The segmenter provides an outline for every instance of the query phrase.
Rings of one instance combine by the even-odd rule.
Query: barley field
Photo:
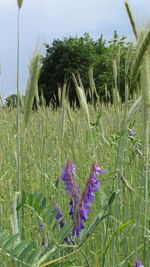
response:
[[[72,109],[65,93],[65,83],[60,98],[60,107],[54,111],[51,106],[46,107],[44,103],[37,105],[37,110],[32,109],[34,97],[38,99],[37,90],[40,54],[36,51],[30,63],[30,72],[25,99],[25,103],[20,102],[19,85],[19,75],[17,77],[17,91],[18,97],[17,108],[10,108],[0,105],[0,187],[0,267],[28,266],[33,267],[55,266],[102,267],[150,267],[150,199],[149,180],[150,172],[149,149],[150,65],[150,28],[138,34],[127,2],[126,7],[137,43],[134,58],[130,66],[125,85],[125,101],[122,103],[117,86],[113,89],[113,98],[112,103],[104,103],[99,100],[94,104],[88,104],[80,78],[73,75],[80,106]],[[139,86],[129,98],[129,94],[140,71],[140,78]],[[18,1],[19,10],[22,5],[22,1]],[[19,51],[18,51],[18,70],[19,74]]]

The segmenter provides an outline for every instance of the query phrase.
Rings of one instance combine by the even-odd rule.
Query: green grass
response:
[[[66,112],[64,127],[64,133],[62,137],[60,129],[61,109],[55,112],[49,108],[36,112],[32,112],[26,133],[24,131],[24,127],[23,114],[21,114],[21,151],[20,174],[24,181],[24,191],[29,192],[43,192],[50,202],[54,199],[61,206],[64,213],[67,216],[69,208],[69,198],[63,187],[62,180],[57,187],[56,182],[61,173],[61,168],[64,167],[67,159],[71,159],[76,165],[76,178],[80,188],[83,189],[89,174],[91,164],[95,159],[102,168],[106,170],[106,174],[101,175],[101,188],[99,193],[97,193],[96,200],[93,204],[93,208],[86,225],[88,226],[93,220],[97,213],[101,213],[105,207],[106,201],[110,196],[113,191],[117,190],[118,194],[110,210],[110,216],[101,223],[83,246],[82,248],[88,259],[90,266],[113,266],[112,261],[115,266],[131,266],[138,256],[147,267],[148,259],[146,251],[148,250],[148,238],[144,237],[144,221],[145,217],[144,210],[144,178],[143,173],[144,159],[138,155],[137,146],[143,152],[142,146],[143,142],[141,138],[141,115],[139,110],[130,122],[136,133],[135,141],[129,138],[127,128],[123,132],[121,127],[124,113],[124,106],[120,103],[119,110],[119,123],[116,119],[116,111],[115,107],[110,105],[106,107],[104,104],[99,104],[95,109],[89,105],[90,122],[95,123],[100,113],[102,114],[96,126],[91,126],[87,123],[84,111],[78,109],[74,111],[70,110],[72,121],[70,121]],[[1,127],[0,137],[1,143],[0,155],[1,159],[0,178],[1,191],[0,192],[0,223],[3,227],[12,231],[11,219],[14,194],[17,189],[17,180],[16,167],[17,161],[16,130],[16,110],[12,110],[2,109],[0,113]],[[27,207],[24,211],[24,237],[30,239],[36,239],[40,245],[41,240],[40,232],[38,234],[37,218]],[[85,260],[81,252],[71,258],[77,260],[73,266],[85,266]],[[6,263],[3,266],[10,266],[4,256],[0,256],[0,262]]]

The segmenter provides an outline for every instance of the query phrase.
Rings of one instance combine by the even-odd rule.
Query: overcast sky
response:
[[[28,63],[36,47],[37,41],[40,37],[42,47],[42,43],[51,43],[53,39],[66,37],[69,36],[81,36],[87,31],[94,39],[98,39],[102,33],[105,39],[112,39],[114,30],[116,30],[121,37],[123,35],[129,37],[129,40],[133,38],[132,30],[125,9],[123,0],[24,0],[20,13],[20,87],[23,94],[25,91],[28,74]],[[0,92],[4,98],[12,93],[16,93],[16,38],[17,32],[16,28],[17,22],[17,0],[0,0],[0,34],[1,38],[0,45],[0,67],[1,71],[0,80]],[[148,24],[150,20],[150,0],[129,0],[129,3],[139,27],[142,25]]]

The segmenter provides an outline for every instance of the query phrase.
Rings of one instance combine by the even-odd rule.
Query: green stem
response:
[[[18,9],[17,26],[17,190],[20,194],[19,195],[19,205],[21,201],[21,185],[20,168],[20,112],[19,89],[19,44],[20,46],[19,41],[19,7]],[[18,214],[19,231],[20,233],[20,211],[19,209]]]

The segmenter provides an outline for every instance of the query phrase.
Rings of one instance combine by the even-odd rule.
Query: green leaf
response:
[[[39,258],[43,252],[43,247],[39,247],[33,252],[32,253],[29,257],[28,256],[27,263],[36,263],[36,262]]]
[[[107,207],[108,205],[108,207],[111,206],[115,198],[119,192],[118,191],[114,191],[111,195],[108,201]]]
[[[92,234],[98,224],[104,219],[108,217],[110,215],[106,214],[107,215],[101,214],[99,213],[95,218],[95,219],[88,228],[89,229],[84,230],[81,234],[79,247],[80,246],[86,241],[84,240],[88,240],[86,239],[90,236],[91,232]]]
[[[60,230],[57,235],[56,238],[56,239],[60,244],[64,239],[64,238],[68,236],[68,234],[70,234],[72,227],[72,222],[70,222],[66,223],[61,229],[60,227]]]
[[[17,213],[20,196],[20,193],[18,192],[16,192],[14,198],[13,207],[12,222],[13,234],[18,234],[19,232],[18,218],[18,214]],[[18,237],[19,239],[19,236]]]
[[[12,235],[10,234],[6,231],[2,229],[1,231],[0,229],[0,250],[7,256],[13,259],[17,262],[19,262],[25,265],[30,266],[32,266],[27,263],[34,263],[38,260],[41,255],[43,251],[43,247],[36,247],[36,246],[35,242],[31,242],[27,240],[21,240],[21,242],[18,238],[19,234]],[[17,244],[16,242],[17,239]]]
[[[6,240],[10,235],[7,231],[3,230],[1,230],[0,235],[0,245],[2,245],[2,242]]]
[[[14,235],[5,242],[3,244],[3,249],[11,249],[12,250],[14,246],[16,239],[18,241],[19,234],[16,234]],[[10,235],[9,236],[10,238]]]
[[[29,242],[30,241],[24,240],[23,241],[19,241],[21,242],[12,250],[11,254],[14,256],[19,256],[24,249],[28,246]]]
[[[126,227],[128,225],[132,223],[133,221],[134,220],[130,220],[128,221],[117,228],[117,231],[119,231]]]
[[[18,259],[23,261],[24,259],[25,261],[25,257],[26,259],[28,255],[31,254],[33,248],[35,248],[35,242],[33,242],[29,244],[22,252],[19,256]]]

